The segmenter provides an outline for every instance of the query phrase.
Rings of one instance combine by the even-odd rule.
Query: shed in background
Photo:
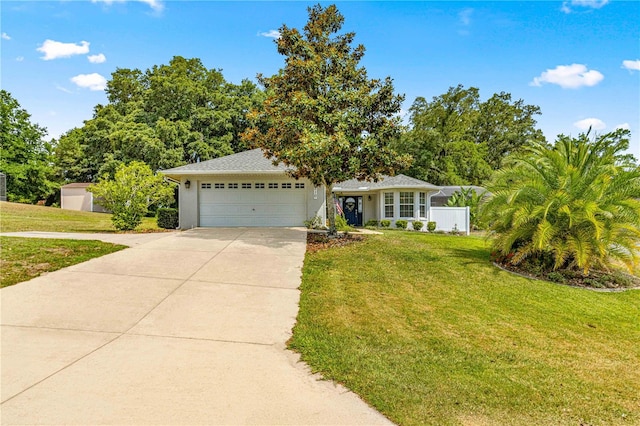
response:
[[[92,193],[87,191],[90,183],[71,183],[61,187],[61,208],[63,209],[80,211],[99,212],[109,212],[101,206],[97,200],[95,200]]]

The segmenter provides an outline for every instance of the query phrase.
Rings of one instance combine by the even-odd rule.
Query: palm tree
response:
[[[560,135],[554,146],[534,144],[512,158],[507,165],[492,176],[488,189],[494,195],[482,206],[482,214],[489,227],[495,250],[511,259],[509,263],[516,264],[525,261],[534,261],[551,269],[575,269],[587,274],[590,269],[607,270],[614,262],[621,261],[631,270],[635,267],[640,239],[640,171],[632,156],[623,152],[628,148],[629,130],[619,130],[590,139],[589,132],[574,138]]]

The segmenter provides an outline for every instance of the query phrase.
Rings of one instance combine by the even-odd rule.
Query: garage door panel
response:
[[[229,183],[224,181],[224,188],[215,188],[214,183],[199,185],[199,225],[205,227],[228,226],[301,226],[306,218],[306,191],[301,188],[277,188],[265,189],[247,188],[229,189]]]

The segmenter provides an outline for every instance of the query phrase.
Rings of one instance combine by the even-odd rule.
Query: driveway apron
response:
[[[298,309],[300,276],[306,245],[306,231],[292,228],[215,228],[174,233],[1,290],[1,424],[391,424],[348,390],[310,374],[295,354],[285,349],[285,341],[290,337]]]

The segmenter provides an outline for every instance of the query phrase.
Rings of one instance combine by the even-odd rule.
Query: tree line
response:
[[[267,78],[260,78],[263,89],[247,79],[236,85],[226,81],[221,70],[206,68],[198,58],[188,59],[176,56],[165,65],[154,66],[146,70],[119,68],[111,76],[106,89],[108,104],[95,106],[92,118],[56,139],[46,140],[46,129],[32,122],[29,113],[5,90],[1,91],[2,114],[0,171],[7,176],[7,192],[10,200],[31,203],[45,199],[51,201],[60,185],[73,182],[95,182],[103,175],[113,176],[119,165],[138,161],[146,163],[154,171],[224,156],[251,148],[250,141],[240,137],[249,128],[249,112],[264,113],[264,101],[270,93]],[[540,114],[540,107],[525,104],[522,98],[513,102],[509,93],[498,93],[481,102],[479,88],[458,85],[429,101],[419,96],[412,105],[408,122],[404,126],[397,115],[389,134],[393,151],[411,156],[410,166],[394,170],[439,185],[480,185],[502,165],[505,157],[526,145],[545,141],[542,133],[536,126],[535,116]],[[284,130],[270,125],[267,120],[254,121],[252,127],[264,132]],[[392,88],[386,91],[390,101],[400,105],[402,97],[393,93]],[[358,133],[367,127],[362,123],[352,122]],[[358,101],[358,96],[352,94],[342,102]],[[326,149],[326,155],[336,154]]]

